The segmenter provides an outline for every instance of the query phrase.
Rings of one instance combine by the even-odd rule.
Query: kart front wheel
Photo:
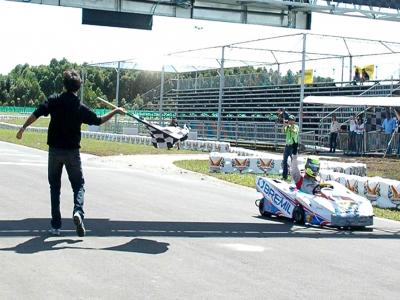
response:
[[[295,208],[293,210],[293,215],[292,213],[293,221],[298,224],[303,225],[305,224],[305,214],[304,210],[302,206],[295,206]]]
[[[260,214],[265,217],[270,217],[271,215],[271,214],[265,211],[264,208],[264,199],[260,199],[257,206],[258,206]]]

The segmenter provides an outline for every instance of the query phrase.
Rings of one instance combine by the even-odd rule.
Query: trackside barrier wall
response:
[[[254,151],[241,148],[231,147],[231,153],[220,153],[212,152],[209,156],[209,169],[211,172],[234,173],[249,173],[275,175],[278,175],[282,173],[282,155]],[[359,163],[346,163],[327,161],[321,161],[321,169],[325,170],[329,170],[346,174],[354,174],[362,176],[366,176],[367,169],[365,164]],[[298,158],[299,165],[299,169],[303,169],[305,162],[303,158]]]
[[[118,134],[98,132],[82,131],[82,137],[87,138],[100,140],[120,142],[127,143],[135,144],[152,145],[151,137],[147,136]],[[230,144],[225,142],[207,141],[191,140],[187,140],[180,143],[180,148],[189,150],[209,152],[213,151],[224,152],[230,152]],[[12,129],[17,130],[22,126],[18,125],[0,122],[0,128],[5,129]],[[47,132],[47,128],[43,127],[35,127],[31,126],[27,128],[27,131],[38,132]]]
[[[340,183],[353,192],[369,199],[373,205],[383,208],[393,208],[400,209],[400,181],[392,180],[379,177],[363,177],[354,175],[350,175],[331,171],[324,170],[320,172],[321,180],[327,181],[332,180]]]

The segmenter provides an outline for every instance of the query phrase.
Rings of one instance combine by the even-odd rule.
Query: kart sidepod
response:
[[[329,181],[325,182],[330,187],[322,187],[319,192],[314,195],[301,192],[295,186],[280,180],[263,177],[257,177],[256,182],[256,188],[263,196],[261,200],[256,200],[256,204],[259,208],[260,214],[264,216],[276,215],[292,219],[297,223],[323,226],[342,227],[363,227],[373,225],[373,209],[369,200],[352,192],[342,185],[334,181]]]

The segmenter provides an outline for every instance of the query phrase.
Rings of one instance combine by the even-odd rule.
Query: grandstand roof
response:
[[[210,47],[186,50],[172,53],[159,57],[152,57],[123,60],[119,62],[121,68],[157,71],[174,72],[181,73],[220,68],[222,54],[224,50],[224,67],[261,66],[291,64],[302,62],[303,40],[306,36],[306,62],[314,62],[324,60],[341,60],[347,57],[357,58],[374,57],[375,62],[387,56],[400,54],[400,42],[364,39],[353,37],[346,37],[305,33],[275,36]],[[98,63],[92,65],[117,68],[118,61]],[[392,56],[391,63],[394,61]]]
[[[396,9],[400,9],[400,4],[398,0],[332,0],[335,2],[352,4],[357,5],[361,5],[378,7]]]

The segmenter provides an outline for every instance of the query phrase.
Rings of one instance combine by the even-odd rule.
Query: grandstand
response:
[[[276,113],[279,108],[284,108],[289,112],[299,117],[300,101],[300,85],[294,84],[290,85],[250,86],[224,88],[222,103],[222,117],[221,136],[224,141],[262,145],[278,145],[283,142],[283,137],[280,133],[280,125],[276,123],[277,118]],[[200,139],[217,139],[217,117],[219,98],[219,88],[205,88],[203,89],[190,89],[182,90],[172,89],[165,94],[166,101],[164,105],[164,110],[176,114],[180,122],[189,124],[192,129],[197,131]],[[320,105],[305,105],[303,113],[303,133],[308,143],[313,144],[317,143],[322,146],[327,143],[331,113],[335,112],[340,123],[345,123],[351,115],[363,113],[366,108],[354,107],[328,107]],[[373,81],[368,85],[354,85],[349,82],[341,82],[317,83],[305,87],[305,96],[389,96],[400,89],[399,81]],[[380,123],[379,111],[367,112],[369,130],[376,130],[376,125]]]
[[[238,144],[267,145],[278,146],[284,142],[281,125],[276,122],[276,112],[281,107],[296,115],[300,123],[302,143],[321,146],[326,145],[331,113],[335,112],[340,122],[346,122],[350,115],[364,113],[365,107],[329,107],[318,105],[303,105],[303,97],[308,96],[380,96],[389,97],[399,90],[399,71],[397,62],[400,52],[400,43],[394,42],[312,34],[292,34],[281,36],[271,37],[219,46],[175,52],[160,59],[152,58],[151,67],[159,62],[158,71],[179,73],[173,82],[161,82],[160,87],[150,91],[144,96],[159,106],[160,122],[164,113],[177,115],[180,124],[186,123],[195,131],[200,139],[214,139],[233,142]],[[382,71],[385,65],[391,67],[389,77],[398,79],[378,80],[376,73],[364,82],[353,83],[353,78],[355,66],[365,66],[371,64],[374,69]],[[331,80],[327,82],[305,83],[306,68],[319,71],[318,76],[327,77],[322,72],[328,70],[338,70],[337,75],[341,75],[341,80]],[[269,77],[268,68],[276,68],[272,71],[281,74],[289,70],[295,70],[300,84],[284,84]],[[228,76],[224,70],[249,66],[266,71],[256,74],[246,74],[247,80],[242,80],[243,74]],[[380,112],[365,111],[370,130],[376,129],[376,124],[380,124]],[[118,67],[125,68],[148,69],[144,63],[133,61],[118,62]],[[206,78],[200,73],[205,70],[212,70],[220,76]],[[115,62],[94,65],[105,67],[115,67]]]

